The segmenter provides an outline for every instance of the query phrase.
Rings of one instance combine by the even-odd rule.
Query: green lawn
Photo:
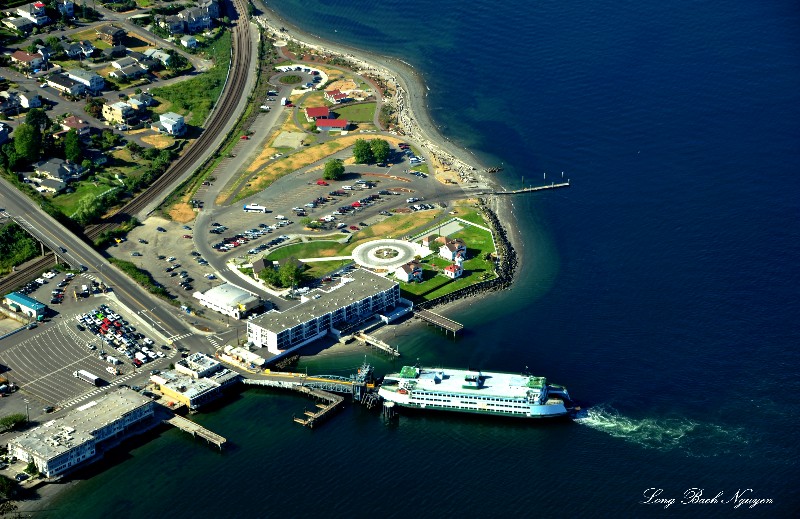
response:
[[[376,103],[371,102],[335,108],[333,111],[337,114],[339,119],[346,119],[352,122],[372,122],[374,117],[376,107]]]
[[[304,273],[304,276],[311,278],[320,278],[350,262],[347,260],[333,260],[331,261],[310,262],[305,264],[309,267]]]
[[[299,259],[323,257],[340,255],[342,244],[335,241],[313,241],[315,242],[299,243],[282,247],[266,255],[264,259],[271,260],[280,260],[290,257],[294,257]]]
[[[429,174],[429,169],[427,164],[421,164],[411,168],[411,171],[416,171],[421,172],[427,174]]]
[[[456,210],[456,216],[467,221],[486,226],[486,223],[481,215],[478,211],[476,207],[472,206],[459,205],[453,208]]]
[[[96,197],[114,187],[121,187],[118,182],[112,182],[104,178],[98,178],[97,182],[82,181],[72,185],[76,188],[74,193],[66,193],[55,196],[51,199],[51,203],[63,213],[68,216],[72,215],[77,208],[79,201],[87,195]]]

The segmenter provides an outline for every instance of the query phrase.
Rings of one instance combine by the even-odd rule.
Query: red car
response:
[[[317,185],[324,186],[328,186],[329,184],[329,183],[323,180],[317,180],[316,183]]]
[[[242,135],[241,138],[241,140],[249,140],[249,136],[245,135]]]
[[[356,231],[359,230],[359,227],[352,225],[348,228],[351,230],[352,230]]]
[[[182,236],[184,237],[182,238],[191,239],[192,237],[192,235],[186,234]]]

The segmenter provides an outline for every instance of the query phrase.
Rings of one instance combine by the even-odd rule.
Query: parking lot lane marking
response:
[[[75,361],[65,365],[58,369],[40,377],[29,382],[25,386],[30,385],[47,378],[58,373],[63,372],[73,366],[86,360],[92,358],[90,354]],[[24,386],[20,386],[21,388]]]

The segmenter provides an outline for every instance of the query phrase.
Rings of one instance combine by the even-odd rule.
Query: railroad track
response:
[[[35,278],[46,268],[51,267],[56,263],[53,254],[48,254],[41,257],[26,267],[11,274],[0,281],[0,296],[3,296],[23,284]]]
[[[232,0],[238,14],[236,24],[232,31],[232,52],[229,78],[221,94],[219,102],[202,134],[185,153],[176,160],[166,172],[162,175],[146,190],[125,205],[105,222],[87,227],[84,232],[85,236],[92,241],[96,239],[104,232],[111,230],[138,213],[156,198],[165,195],[164,191],[177,179],[189,170],[212,144],[217,135],[221,133],[234,111],[236,106],[243,95],[252,57],[250,29],[246,6],[244,0]]]

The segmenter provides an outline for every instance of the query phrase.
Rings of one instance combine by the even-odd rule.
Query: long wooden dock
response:
[[[428,310],[415,310],[414,315],[424,320],[425,321],[440,327],[455,334],[465,328],[462,324]]]
[[[569,187],[570,185],[569,180],[566,182],[556,183],[554,182],[549,185],[540,186],[523,188],[515,190],[498,191],[494,191],[493,194],[500,195],[509,195],[526,193],[558,188]]]
[[[225,444],[227,440],[223,437],[213,432],[190,420],[178,415],[175,415],[163,422],[169,424],[191,434],[196,437],[200,437],[215,445],[221,449],[223,444]]]

